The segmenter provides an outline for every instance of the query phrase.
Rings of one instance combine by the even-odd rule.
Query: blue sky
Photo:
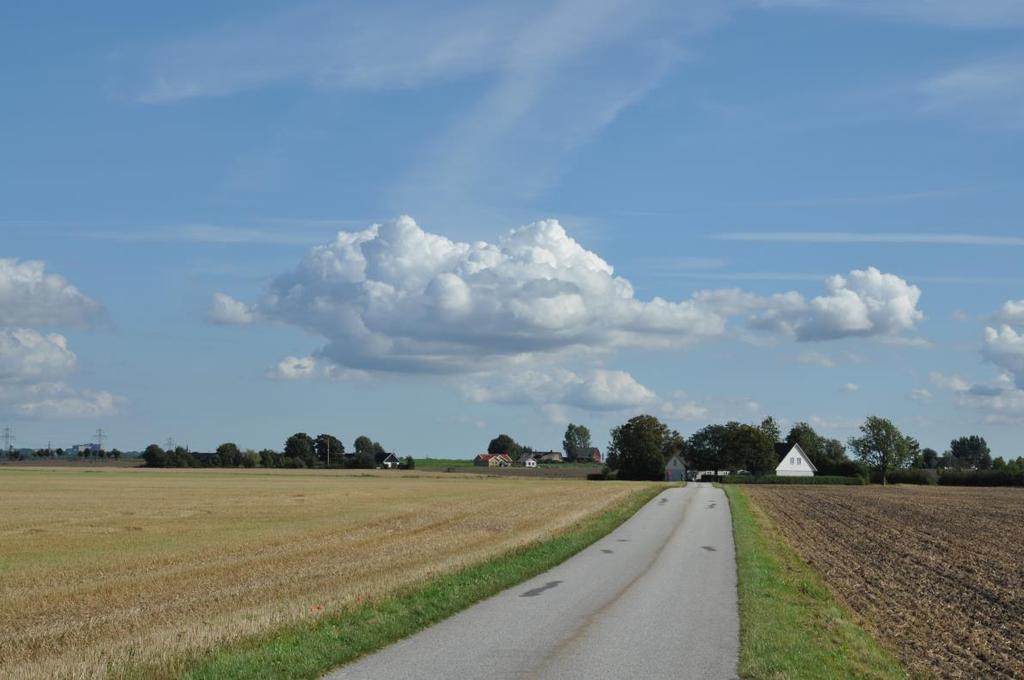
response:
[[[178,3],[160,7],[111,2],[101,8],[37,3],[0,9],[0,423],[14,427],[22,446],[82,442],[103,426],[113,446],[132,449],[169,437],[200,450],[231,439],[246,447],[278,446],[294,431],[368,434],[403,454],[470,457],[501,431],[539,448],[558,448],[567,421],[586,423],[603,449],[610,427],[639,412],[652,412],[686,434],[713,420],[808,420],[824,433],[846,439],[867,414],[888,415],[925,445],[942,450],[953,436],[979,432],[999,455],[1017,457],[1024,423],[1024,230],[1019,220],[1024,204],[1024,8],[1007,0],[747,0],[681,3],[596,1],[517,3]]]

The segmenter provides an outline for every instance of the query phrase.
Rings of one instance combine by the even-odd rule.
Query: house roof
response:
[[[381,463],[385,462],[390,458],[396,461],[398,460],[397,456],[393,453],[385,452],[377,452],[374,456],[375,463]]]
[[[666,462],[666,468],[671,467],[685,467],[685,462],[677,455],[675,455]]]
[[[810,458],[797,443],[791,444],[784,443],[776,443],[774,448],[777,456],[778,462],[780,463],[795,450],[806,462],[813,472],[818,472]]]

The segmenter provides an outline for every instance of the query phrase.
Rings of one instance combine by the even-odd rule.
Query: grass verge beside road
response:
[[[837,678],[904,679],[909,676],[896,659],[854,621],[852,615],[834,599],[818,576],[785,542],[764,513],[751,504],[744,490],[737,486],[722,486],[730,502],[737,557],[741,633],[740,677],[750,679],[798,679]]]
[[[475,566],[469,567],[377,602],[367,604],[342,614],[288,629],[283,632],[231,646],[209,657],[194,660],[186,666],[184,677],[195,680],[221,678],[315,678],[330,670],[417,632],[507,588],[522,582],[555,566],[611,532],[667,486],[659,485],[637,491],[619,506],[573,527],[552,539],[531,545]],[[145,670],[140,668],[139,677],[145,676]]]

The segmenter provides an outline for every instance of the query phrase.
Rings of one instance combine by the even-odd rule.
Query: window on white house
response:
[[[796,464],[799,465],[802,463],[802,462],[800,458],[801,457],[797,457],[796,460]]]
[[[797,460],[793,457],[791,457],[790,460],[790,464],[793,465],[795,464],[795,460]]]

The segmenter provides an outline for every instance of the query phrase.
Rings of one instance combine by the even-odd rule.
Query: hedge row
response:
[[[957,470],[944,470],[937,480],[940,485],[961,486],[1024,486],[1024,473],[1015,472],[1008,470],[981,470],[977,471]]]
[[[866,480],[860,477],[834,476],[788,476],[766,475],[762,476],[744,475],[726,475],[717,480],[724,484],[792,484],[815,485],[859,485],[866,484]]]
[[[905,470],[894,470],[887,473],[886,479],[887,483],[900,484],[934,485],[938,483],[939,476],[937,471],[933,469],[907,469]],[[881,483],[881,475],[875,472],[872,476],[872,482],[877,483]]]

